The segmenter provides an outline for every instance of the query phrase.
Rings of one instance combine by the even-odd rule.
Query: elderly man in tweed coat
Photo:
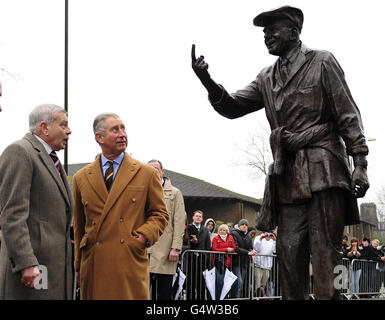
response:
[[[54,153],[65,148],[70,132],[67,117],[65,110],[55,105],[40,105],[33,110],[30,115],[30,131],[20,140],[13,143],[5,149],[0,158],[0,225],[3,235],[0,253],[0,299],[71,299],[72,285],[72,256],[70,234],[70,225],[72,217],[73,202],[65,171]]]

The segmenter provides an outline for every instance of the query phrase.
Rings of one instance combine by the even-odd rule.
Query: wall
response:
[[[204,221],[208,218],[213,218],[215,221],[220,220],[226,223],[231,222],[237,224],[241,218],[246,218],[249,222],[250,227],[255,225],[256,211],[260,208],[255,205],[248,203],[235,202],[236,200],[229,201],[229,200],[214,199],[208,200],[209,199],[199,200],[185,199],[185,206],[188,217],[189,224],[192,222],[192,215],[195,210],[199,210],[203,211],[204,215]]]

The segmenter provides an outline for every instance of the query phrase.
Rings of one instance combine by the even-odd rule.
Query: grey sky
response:
[[[261,69],[275,61],[276,57],[270,56],[264,46],[262,29],[253,26],[252,21],[257,14],[265,10],[288,4],[302,8],[305,18],[301,39],[308,47],[332,51],[342,67],[353,96],[361,111],[367,138],[376,138],[370,143],[369,172],[371,187],[363,201],[374,201],[379,187],[385,183],[385,174],[381,164],[384,160],[384,136],[383,77],[385,70],[383,59],[384,1],[323,1],[187,0],[137,1],[115,0],[69,0],[70,7],[69,80],[69,118],[72,131],[69,144],[69,163],[92,161],[99,150],[92,135],[92,122],[96,114],[107,111],[117,112],[125,122],[128,130],[128,152],[141,161],[159,158],[167,169],[190,175],[235,191],[256,197],[263,197],[263,179],[253,177],[248,169],[234,165],[243,156],[234,145],[245,143],[249,135],[268,125],[263,110],[235,120],[225,119],[215,112],[208,103],[206,92],[191,70],[190,61],[191,44],[195,42],[197,55],[203,54],[208,62],[213,78],[231,91],[241,88],[254,79]],[[0,79],[3,84],[2,111],[0,115],[1,140],[0,152],[10,143],[24,135],[28,128],[28,114],[35,105],[48,102],[64,105],[64,0],[2,0],[0,4],[0,66],[16,76],[0,71]],[[58,154],[63,160],[63,151]]]

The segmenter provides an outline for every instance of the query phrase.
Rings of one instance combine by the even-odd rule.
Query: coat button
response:
[[[132,202],[135,203],[136,202],[136,198],[132,198]]]
[[[124,243],[124,239],[121,239],[120,242],[122,245]]]
[[[101,243],[98,241],[97,240],[96,245],[99,245]]]
[[[120,218],[120,222],[123,222],[123,218]]]

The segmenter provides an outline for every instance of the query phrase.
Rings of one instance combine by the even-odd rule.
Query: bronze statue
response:
[[[261,212],[256,226],[262,231],[269,231],[278,225],[277,251],[281,286],[283,299],[308,299],[309,269],[310,255],[315,283],[315,295],[317,299],[338,299],[340,295],[334,284],[336,266],[341,264],[342,253],[340,248],[344,225],[360,223],[356,198],[363,197],[369,187],[366,156],[368,152],[360,113],[352,97],[339,64],[330,52],[308,49],[300,40],[304,14],[300,9],[287,6],[258,14],[253,21],[255,26],[262,27],[265,35],[265,44],[270,54],[280,57],[274,64],[262,70],[253,82],[242,89],[230,94],[212,79],[203,56],[196,58],[194,44],[192,48],[192,68],[209,93],[209,101],[217,112],[225,117],[233,119],[264,108],[271,128],[270,143],[274,160],[269,169]],[[354,172],[350,170],[348,155],[353,156]]]

